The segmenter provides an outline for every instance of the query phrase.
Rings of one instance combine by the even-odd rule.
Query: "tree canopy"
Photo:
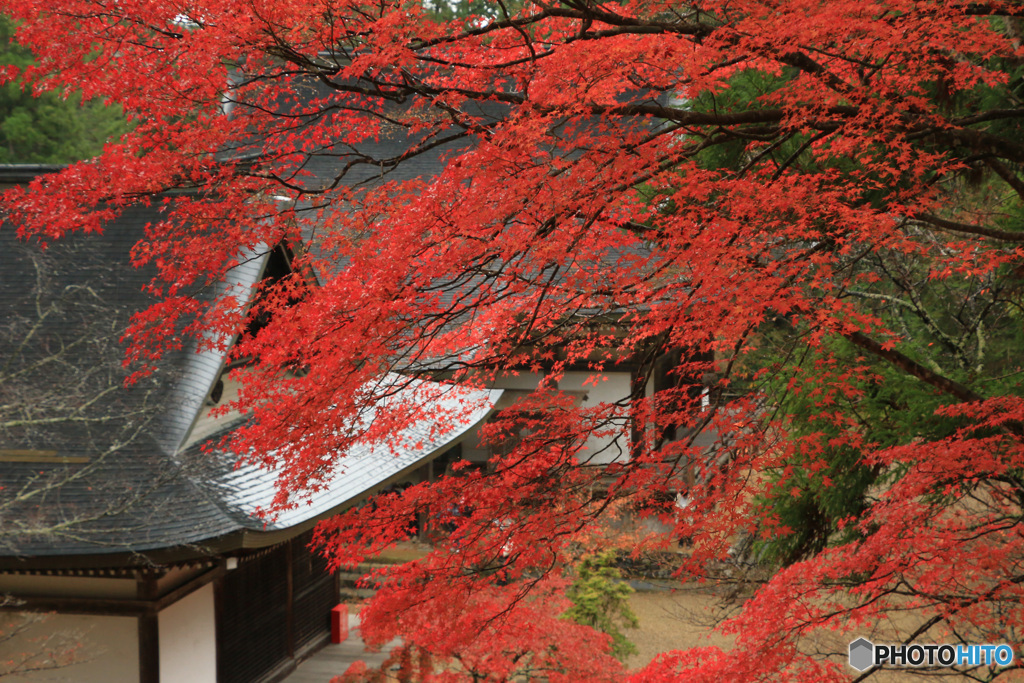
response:
[[[1018,3],[950,0],[663,2],[490,2],[479,14],[443,13],[396,1],[204,0],[186,5],[160,0],[3,0],[36,63],[7,71],[42,91],[82,93],[120,104],[134,128],[99,157],[6,195],[6,212],[25,238],[52,241],[71,231],[94,232],[126,206],[180,188],[198,188],[141,237],[135,259],[157,266],[159,303],[135,321],[129,360],[145,364],[191,335],[202,343],[225,343],[256,315],[268,323],[241,339],[234,353],[255,359],[236,407],[254,418],[230,437],[236,452],[283,469],[278,505],[294,505],[325,476],[326,458],[358,440],[385,441],[405,423],[430,417],[442,431],[459,423],[459,413],[423,416],[416,402],[392,402],[370,422],[359,417],[419,378],[444,379],[453,391],[533,372],[537,388],[488,427],[491,440],[511,442],[486,469],[413,487],[321,525],[318,537],[336,565],[351,565],[409,535],[412,512],[449,521],[456,530],[425,559],[393,570],[364,614],[366,638],[383,643],[396,635],[438,657],[463,661],[476,677],[503,680],[526,658],[557,681],[619,676],[608,638],[558,618],[567,562],[620,500],[659,516],[694,543],[685,575],[712,578],[743,540],[778,569],[723,629],[736,634],[736,648],[681,651],[658,658],[636,680],[843,680],[843,660],[800,645],[808,635],[838,629],[862,636],[897,611],[907,616],[885,639],[910,642],[1005,642],[1023,627],[1024,499],[1020,357],[1022,242],[1022,11]],[[253,309],[234,299],[205,302],[188,294],[236,265],[240,248],[284,242],[297,246],[296,273],[264,291]],[[631,397],[584,406],[557,386],[566,371],[586,369],[594,382],[625,365],[635,374]],[[593,434],[618,439],[630,461],[597,468],[580,447]],[[684,358],[654,392],[659,358]],[[440,157],[446,165],[436,178],[415,171],[422,161]],[[691,503],[683,512],[661,502],[684,488]],[[699,433],[717,435],[715,449],[697,445]]]

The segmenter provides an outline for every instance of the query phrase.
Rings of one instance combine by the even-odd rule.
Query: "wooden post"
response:
[[[138,648],[139,670],[139,683],[160,683],[159,653],[159,614],[154,608],[138,617]],[[137,596],[140,600],[155,601],[158,596],[158,588],[157,581],[153,578],[140,576],[137,580]]]

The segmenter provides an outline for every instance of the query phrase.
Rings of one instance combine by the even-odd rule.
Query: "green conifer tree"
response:
[[[584,557],[577,568],[577,578],[567,592],[567,597],[573,602],[573,606],[563,616],[578,623],[604,632],[612,637],[612,654],[621,661],[638,650],[626,637],[622,629],[633,629],[639,626],[637,618],[629,607],[628,598],[635,590],[621,578],[621,573],[614,564],[614,552],[607,551],[602,553]]]
[[[46,92],[37,97],[23,89],[19,81],[0,86],[0,163],[66,163],[91,158],[100,153],[107,142],[119,138],[128,128],[119,107],[110,107],[99,101],[83,101],[80,92]],[[33,57],[31,53],[14,42],[15,25],[8,17],[0,16],[0,63],[22,67],[31,64]]]

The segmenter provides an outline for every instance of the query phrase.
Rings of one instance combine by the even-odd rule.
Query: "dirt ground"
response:
[[[721,601],[705,591],[679,589],[674,591],[639,591],[630,596],[629,603],[640,624],[639,629],[626,631],[625,635],[638,648],[638,653],[630,657],[626,663],[628,668],[639,668],[651,661],[659,653],[675,650],[709,646],[731,647],[731,639],[720,635],[710,633],[714,618],[721,615]]]
[[[712,624],[723,615],[723,609],[737,609],[739,604],[724,602],[721,598],[707,590],[689,590],[682,588],[674,591],[638,591],[629,598],[630,606],[638,618],[640,626],[635,630],[627,630],[625,634],[639,651],[625,662],[628,669],[638,669],[650,662],[657,654],[673,650],[712,646],[730,649],[733,639],[712,633]],[[872,683],[922,683],[929,680],[938,683],[953,683],[970,680],[984,680],[985,671],[979,672],[979,679],[933,670],[924,675],[912,675],[905,671],[877,671],[871,678]],[[801,649],[808,651],[843,653],[852,637],[850,633],[835,633],[825,632],[816,634],[813,640],[804,641]],[[1024,683],[1024,669],[1002,670],[998,680],[1002,683]],[[874,642],[886,642],[894,635],[883,625],[877,625],[874,631],[855,634],[873,637]],[[835,661],[845,668],[846,662],[845,653],[834,657]],[[846,668],[852,679],[857,673],[852,669]]]
[[[643,667],[660,653],[699,647],[717,646],[727,650],[733,646],[732,638],[713,633],[713,625],[740,608],[740,601],[723,599],[722,593],[704,586],[686,587],[670,580],[650,580],[668,587],[660,590],[642,590],[642,584],[651,582],[640,581],[641,589],[629,596],[629,603],[639,622],[638,629],[623,632],[639,651],[627,659],[626,668],[635,670]],[[850,632],[819,632],[799,645],[804,652],[829,652],[841,667],[846,667],[846,648],[852,639],[862,635],[876,642],[890,642],[897,633],[906,632],[912,623],[896,623],[915,618],[912,610],[888,621]],[[941,671],[932,670],[925,677],[909,675],[904,671],[880,671],[871,676],[872,683],[901,683],[905,681],[951,683],[969,679],[958,675],[946,675]],[[384,562],[401,562],[422,557],[429,547],[421,544],[404,544],[381,557]],[[1024,683],[1024,667],[1002,671],[998,679],[1002,683]],[[852,679],[857,672],[846,668]]]

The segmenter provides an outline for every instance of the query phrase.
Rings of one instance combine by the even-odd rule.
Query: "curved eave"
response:
[[[429,442],[422,448],[397,455],[367,452],[360,455],[365,459],[378,459],[377,466],[372,472],[361,471],[354,482],[348,472],[340,472],[334,481],[308,504],[300,503],[272,523],[265,523],[252,514],[252,510],[266,504],[275,491],[276,472],[256,469],[242,475],[248,487],[231,491],[223,481],[209,493],[226,513],[238,520],[235,530],[207,538],[182,540],[174,544],[108,552],[42,556],[0,557],[0,572],[78,574],[85,570],[110,571],[127,568],[150,568],[201,562],[228,555],[241,554],[279,544],[306,532],[318,523],[359,504],[388,486],[404,479],[414,470],[430,462],[468,438],[490,417],[503,393],[499,390],[476,392],[481,405],[472,415],[473,419]]]

